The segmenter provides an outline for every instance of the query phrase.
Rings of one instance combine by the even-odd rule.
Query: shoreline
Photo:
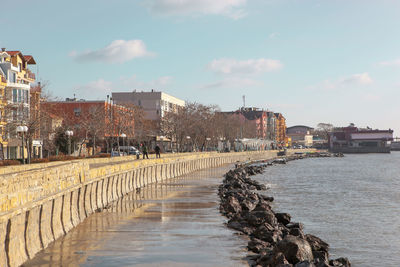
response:
[[[303,231],[303,224],[296,222],[291,222],[291,216],[287,213],[277,213],[273,211],[270,204],[274,199],[266,195],[255,192],[269,189],[264,185],[248,177],[260,173],[268,166],[275,164],[286,164],[288,161],[312,157],[328,157],[335,156],[340,158],[343,154],[317,153],[312,154],[295,155],[268,160],[236,164],[234,169],[226,173],[222,185],[219,186],[218,194],[220,197],[220,212],[229,219],[226,227],[236,230],[250,239],[247,246],[250,254],[246,257],[250,266],[279,266],[310,267],[314,266],[319,267],[339,266],[348,267],[352,266],[350,261],[346,258],[329,259],[329,244],[317,237],[311,234],[305,234]]]

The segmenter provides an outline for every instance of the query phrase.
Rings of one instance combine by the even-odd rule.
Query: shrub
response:
[[[111,154],[107,153],[99,153],[101,154],[90,155],[92,156],[88,156],[85,158],[107,158],[111,156]]]
[[[15,165],[19,165],[22,163],[18,160],[4,160],[0,161],[0,166],[8,166]]]
[[[50,161],[48,158],[33,158],[35,159],[31,159],[31,162],[32,164],[37,163],[46,163]]]
[[[67,155],[60,155],[56,156],[53,156],[49,157],[49,161],[51,162],[56,161],[68,161],[72,160],[81,159],[82,157],[71,156]]]

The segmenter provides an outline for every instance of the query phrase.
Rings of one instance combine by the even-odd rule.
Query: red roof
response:
[[[35,60],[34,60],[33,56],[29,55],[24,55],[26,56],[23,56],[25,60],[28,64],[36,64]]]
[[[5,52],[12,56],[18,54],[22,53],[19,51],[7,51]]]

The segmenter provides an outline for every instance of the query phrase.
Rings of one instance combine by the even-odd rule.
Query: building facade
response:
[[[152,90],[153,91],[147,92],[135,92],[137,91],[129,92],[112,92],[112,99],[115,104],[132,104],[142,108],[145,114],[145,119],[152,120],[158,120],[164,117],[166,112],[175,112],[181,107],[185,107],[185,101],[165,93]]]
[[[93,147],[100,147],[101,151],[107,152],[118,143],[122,134],[125,134],[127,139],[132,139],[134,135],[134,110],[120,105],[113,104],[107,101],[92,101],[72,99],[68,99],[65,101],[50,101],[41,103],[42,112],[54,116],[55,118],[60,117],[63,119],[63,127],[67,130],[73,130],[75,138],[79,139],[80,143]],[[45,139],[52,133],[46,133]]]
[[[302,146],[309,147],[313,146],[313,136],[311,132],[314,128],[302,125],[295,125],[297,126],[287,127],[286,133],[287,131],[287,137],[290,138],[292,147],[293,146],[297,146],[301,145]]]
[[[280,147],[286,147],[288,142],[288,140],[286,134],[286,120],[284,116],[280,113],[274,113],[276,122],[275,124],[276,126],[276,142],[279,148]]]
[[[28,67],[28,65],[35,65],[36,63],[33,57],[29,55],[24,55],[19,51],[7,51],[3,47],[0,53],[0,73],[3,80],[6,84],[2,94],[3,101],[1,105],[2,113],[3,152],[6,158],[15,159],[22,157],[22,152],[27,156],[27,151],[22,151],[22,139],[16,134],[16,127],[20,125],[28,126],[30,118],[30,90],[32,85],[35,81],[35,76]]]
[[[383,130],[361,129],[353,126],[349,126],[338,129],[333,132],[329,133],[329,147],[332,152],[353,153],[390,153],[390,144],[393,139],[393,130]]]

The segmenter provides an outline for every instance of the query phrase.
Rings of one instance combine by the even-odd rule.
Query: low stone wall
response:
[[[36,253],[45,248],[52,242],[66,233],[76,226],[92,213],[103,208],[127,193],[143,186],[206,168],[210,168],[233,162],[276,157],[276,151],[264,151],[262,152],[219,153],[195,153],[179,155],[163,155],[166,157],[159,159],[137,160],[132,157],[105,159],[99,159],[77,160],[69,162],[46,163],[27,166],[15,166],[3,168],[0,172],[0,266],[12,267],[21,265],[28,259],[33,258]]]

